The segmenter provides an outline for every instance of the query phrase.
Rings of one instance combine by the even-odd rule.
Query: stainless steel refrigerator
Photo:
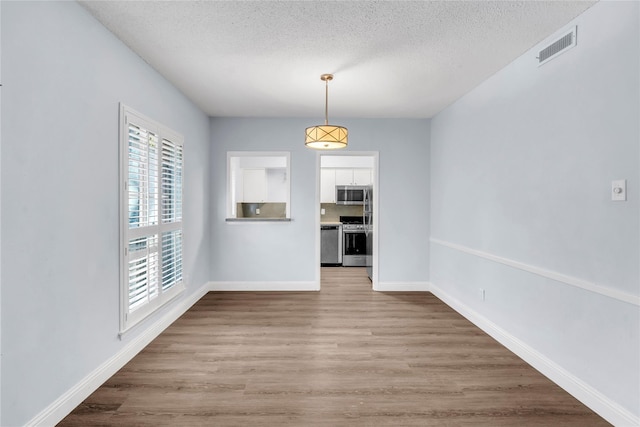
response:
[[[363,221],[366,239],[366,269],[369,279],[372,280],[373,272],[373,235],[374,231],[373,226],[373,186],[367,186],[364,191]]]

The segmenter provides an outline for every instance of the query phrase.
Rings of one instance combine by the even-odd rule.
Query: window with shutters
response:
[[[125,331],[156,310],[183,290],[182,233],[183,142],[180,135],[121,104],[121,135],[120,139],[121,165],[121,240],[121,332]]]

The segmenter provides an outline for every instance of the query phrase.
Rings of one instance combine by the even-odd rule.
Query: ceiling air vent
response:
[[[573,27],[569,32],[563,35],[558,39],[540,51],[537,58],[539,62],[538,65],[541,65],[545,63],[563,53],[576,45],[577,27]]]

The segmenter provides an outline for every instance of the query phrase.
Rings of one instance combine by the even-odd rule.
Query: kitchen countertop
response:
[[[225,221],[228,222],[239,222],[237,223],[246,222],[292,222],[291,218],[272,218],[250,217],[243,217],[241,218],[226,218]]]
[[[321,221],[321,226],[324,225],[342,225],[342,223],[340,222],[331,221],[325,222]]]

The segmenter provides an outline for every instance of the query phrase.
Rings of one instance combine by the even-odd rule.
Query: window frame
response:
[[[183,292],[185,288],[183,215],[184,189],[184,138],[180,134],[121,103],[120,108],[119,156],[120,184],[120,210],[120,334],[126,332]],[[155,200],[147,194],[141,204],[147,204],[139,211],[144,211],[150,206],[156,211],[149,214],[156,220],[136,227],[130,227],[131,219],[129,210],[130,184],[129,170],[131,157],[129,147],[129,123],[156,135],[155,176]],[[131,262],[145,263],[141,271],[153,270],[155,275],[155,285],[150,284],[148,275],[143,279],[146,296],[146,302],[131,310],[130,297],[130,274]],[[168,270],[173,280],[168,288],[163,289],[163,276]],[[147,177],[153,174],[153,168],[149,167],[142,173]],[[130,242],[139,238],[139,244],[131,246],[137,250],[130,250]],[[167,212],[172,213],[167,221],[164,217]],[[155,241],[155,246],[149,248],[149,241]],[[163,266],[167,261],[172,270]],[[154,255],[156,270],[152,269]],[[168,150],[166,158],[164,153],[165,145]],[[173,152],[166,143],[173,145]],[[155,289],[156,294],[148,294]],[[165,166],[173,164],[173,168]],[[163,243],[169,242],[167,247]],[[163,257],[168,254],[169,258]]]

